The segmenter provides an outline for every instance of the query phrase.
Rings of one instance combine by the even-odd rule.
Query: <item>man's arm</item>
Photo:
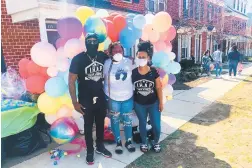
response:
[[[77,78],[77,74],[76,74],[69,72],[69,80],[68,78],[69,82],[68,80],[69,86],[69,91],[72,101],[73,104],[77,103],[76,90],[76,85],[75,85]]]

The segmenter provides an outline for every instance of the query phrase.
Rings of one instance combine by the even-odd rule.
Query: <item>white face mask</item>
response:
[[[123,59],[123,55],[120,53],[118,53],[114,55],[113,58],[114,61],[119,62]]]
[[[142,67],[147,65],[148,61],[147,59],[142,59],[136,58],[136,64],[137,66],[141,66]]]

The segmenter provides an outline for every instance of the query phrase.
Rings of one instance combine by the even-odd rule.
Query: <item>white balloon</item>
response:
[[[172,86],[168,84],[168,85],[165,86],[163,90],[163,94],[164,96],[168,96],[172,95],[173,91],[173,87]]]
[[[84,131],[84,119],[82,116],[81,118],[80,118],[75,119],[74,117],[75,122],[77,125],[80,131]]]
[[[56,68],[60,71],[64,72],[68,70],[70,65],[68,59],[66,58],[59,58],[56,63]]]
[[[47,123],[51,124],[58,119],[57,115],[55,114],[56,115],[51,115],[45,114],[45,119],[47,122]]]
[[[152,24],[152,23],[154,16],[153,14],[147,14],[146,13],[145,18],[147,24]]]
[[[174,60],[176,58],[176,54],[173,52],[168,52],[167,55],[168,53],[169,60]]]
[[[102,18],[108,17],[109,15],[108,11],[104,9],[100,9],[96,12],[96,16]]]
[[[66,52],[64,51],[64,47],[60,47],[59,49],[58,47],[56,54],[57,60],[60,58],[67,58]]]
[[[83,117],[81,113],[80,113],[75,110],[73,110],[72,116],[75,120],[76,119]]]
[[[79,39],[71,39],[67,41],[64,47],[64,50],[68,58],[72,58],[79,54],[80,53],[84,51],[84,46],[83,41],[82,41]]]
[[[58,72],[58,69],[56,67],[52,66],[53,67],[49,67],[47,70],[47,74],[51,77],[53,77],[57,76]]]

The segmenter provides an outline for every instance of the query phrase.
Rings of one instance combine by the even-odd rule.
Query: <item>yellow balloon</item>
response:
[[[62,96],[59,98],[60,100],[61,107],[63,105],[65,105],[71,109],[73,110],[74,109],[71,98],[69,96],[65,95],[63,96]]]
[[[55,98],[48,96],[45,92],[39,96],[37,103],[38,103],[38,107],[40,111],[46,114],[55,114],[59,109],[61,105],[60,100],[59,98]]]
[[[90,16],[95,15],[95,13],[93,9],[89,7],[83,6],[84,7],[80,7],[77,9],[75,14],[77,18],[81,21],[82,25],[84,25],[86,21]]]
[[[100,43],[98,49],[98,51],[104,51],[104,42],[102,43]]]
[[[167,96],[166,97],[167,100],[172,100],[173,98],[173,96],[171,95]]]

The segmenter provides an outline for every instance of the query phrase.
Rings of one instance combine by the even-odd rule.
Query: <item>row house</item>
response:
[[[196,63],[199,62],[200,64],[204,51],[209,50],[213,52],[217,49],[218,45],[221,45],[224,52],[226,53],[232,44],[233,39],[235,38],[236,42],[240,49],[245,55],[249,53],[245,51],[247,46],[247,51],[248,51],[249,45],[244,44],[245,40],[246,42],[250,39],[251,35],[247,34],[248,30],[245,30],[249,28],[246,24],[247,18],[246,12],[247,6],[247,0],[175,0],[148,0],[146,3],[146,9],[150,12],[155,13],[161,11],[167,11],[171,16],[173,20],[173,25],[175,25],[177,30],[177,38],[172,42],[173,46],[173,50],[177,55],[177,61],[181,61],[183,59],[191,59],[194,57]],[[233,4],[233,1],[235,1],[235,7],[229,5]],[[230,10],[233,12],[230,15]],[[236,6],[239,4],[239,7]]]
[[[5,58],[6,64],[13,67],[17,69],[18,64],[19,60],[25,57],[30,58],[30,49],[35,43],[41,41],[45,41],[54,44],[59,37],[59,36],[56,30],[56,24],[58,19],[65,16],[73,16],[77,8],[81,6],[88,6],[92,8],[96,11],[99,9],[107,9],[109,13],[117,12],[125,15],[129,13],[134,13],[136,14],[145,12],[145,0],[63,0],[17,0],[1,0],[1,25],[2,33],[1,31],[2,42],[1,42],[3,54]],[[133,52],[132,50],[127,52]]]

